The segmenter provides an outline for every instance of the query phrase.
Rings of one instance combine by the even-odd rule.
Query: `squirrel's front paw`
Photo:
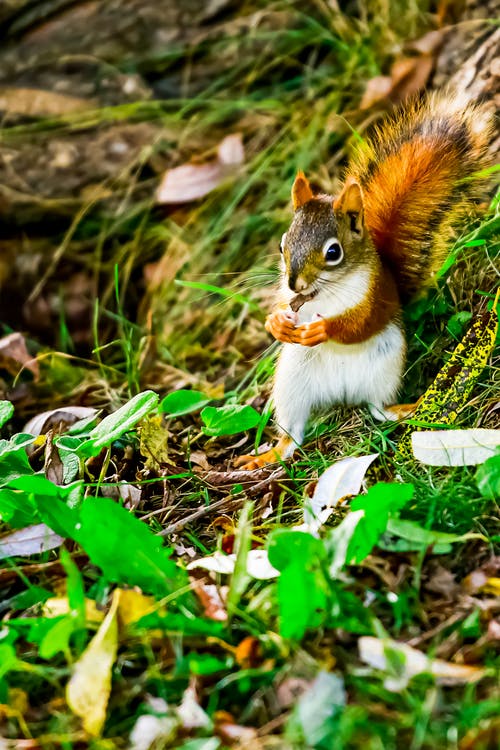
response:
[[[327,324],[325,319],[318,317],[318,319],[310,323],[302,325],[294,329],[294,333],[291,342],[310,347],[315,346],[328,340]]]
[[[266,330],[276,339],[285,343],[294,343],[293,337],[296,323],[298,318],[297,314],[290,311],[282,310],[276,310],[267,317],[265,325]]]

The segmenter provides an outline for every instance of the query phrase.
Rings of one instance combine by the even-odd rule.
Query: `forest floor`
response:
[[[436,21],[420,3],[373,2],[366,11],[342,13],[330,2],[158,2],[100,3],[47,0],[41,9],[24,0],[0,8],[0,28],[6,41],[0,52],[0,281],[1,287],[0,400],[0,748],[180,748],[184,750],[328,748],[486,750],[500,745],[500,523],[500,455],[476,444],[499,427],[499,365],[494,302],[500,273],[498,202],[491,191],[457,236],[434,288],[405,310],[409,347],[402,403],[424,394],[445,364],[441,395],[412,421],[376,423],[365,408],[338,408],[313,420],[303,449],[290,461],[248,473],[234,468],[234,458],[273,441],[270,388],[278,346],[271,343],[263,324],[277,278],[280,238],[291,220],[290,189],[297,169],[304,169],[319,189],[335,193],[352,146],[386,115],[389,103],[426,84],[434,61]],[[452,401],[471,462],[451,467],[447,450],[436,448],[438,466],[417,460],[409,447],[412,429],[438,426]],[[390,66],[405,59],[406,74],[400,79]],[[427,39],[406,53],[406,41]]]

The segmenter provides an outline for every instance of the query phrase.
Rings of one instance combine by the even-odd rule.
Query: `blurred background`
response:
[[[21,415],[33,409],[35,378],[37,404],[67,396],[99,407],[150,385],[159,390],[191,384],[220,395],[249,372],[255,385],[265,382],[272,367],[270,358],[257,359],[270,343],[262,325],[276,276],[279,241],[290,219],[290,189],[296,169],[305,169],[317,188],[335,191],[351,148],[385,113],[408,96],[456,80],[498,108],[498,30],[490,21],[498,15],[498,3],[413,0],[352,1],[166,0],[11,0],[0,4],[0,319],[4,345],[0,356],[2,397],[14,400]],[[470,303],[472,289],[490,288],[487,267],[470,258],[475,277],[450,292]],[[431,322],[433,342],[447,315],[436,302]],[[408,390],[421,391],[425,368],[409,380]],[[443,350],[437,345],[427,366],[434,371]],[[425,322],[419,328],[420,341],[426,342]],[[38,356],[36,368],[28,364],[31,356]]]

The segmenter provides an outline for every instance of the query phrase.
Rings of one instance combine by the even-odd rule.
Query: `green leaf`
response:
[[[398,512],[413,496],[414,488],[412,484],[390,483],[378,483],[369,489],[366,495],[360,496],[351,502],[352,511],[364,510],[364,515],[357,524],[348,545],[346,559],[346,564],[358,564],[369,554],[381,535],[386,529],[389,516]]]
[[[80,528],[76,529],[73,537],[83,548],[90,558],[92,563],[100,567],[104,575],[109,581],[139,586],[143,591],[161,596],[172,593],[187,584],[187,577],[170,558],[171,550],[162,546],[162,540],[151,531],[148,526],[110,499],[90,497],[84,501],[80,513]]]
[[[325,555],[323,543],[312,535],[298,531],[278,530],[271,534],[268,548],[269,562],[282,573],[277,581],[280,613],[280,631],[283,637],[300,640],[308,628],[316,627],[324,620],[327,607],[328,587],[323,570]]]
[[[500,454],[491,457],[484,462],[478,469],[475,476],[477,486],[482,496],[492,500],[500,498]]]
[[[68,651],[69,647],[69,640],[75,629],[75,619],[69,615],[66,615],[54,622],[57,618],[53,618],[54,623],[45,633],[39,644],[39,653],[41,658],[46,659],[52,659],[58,653]]]
[[[215,436],[230,435],[239,433],[255,427],[260,422],[260,414],[252,407],[248,405],[236,405],[233,404],[220,407],[205,407],[201,413],[201,417],[204,424],[203,432],[210,436]]]
[[[13,528],[23,528],[39,521],[36,505],[30,496],[25,493],[5,488],[0,489],[0,521],[7,523]]]
[[[16,478],[25,474],[35,474],[29,463],[25,448],[28,445],[33,443],[35,439],[33,436],[24,434],[17,434],[9,440],[0,440],[0,485],[6,484]]]
[[[158,395],[152,391],[144,391],[133,398],[119,409],[106,417],[89,433],[89,437],[81,443],[77,449],[78,454],[83,457],[98,455],[102,448],[109,446],[116,440],[129,431],[142,419],[155,409],[159,399]],[[64,447],[69,447],[66,442]]]
[[[227,610],[230,617],[233,616],[240,600],[251,579],[247,572],[247,564],[248,552],[251,545],[252,523],[251,519],[252,509],[252,503],[246,503],[240,515],[236,531],[235,546],[236,559],[229,590],[227,598]]]
[[[211,400],[207,395],[199,391],[182,389],[171,393],[164,397],[159,406],[159,411],[167,414],[172,417],[180,416],[197,411],[208,404]]]
[[[396,518],[390,518],[386,527],[388,532],[418,545],[425,547],[438,544],[443,544],[450,545],[454,543],[461,542],[471,538],[476,538],[481,535],[473,534],[467,534],[459,535],[425,529],[417,523],[413,521]]]
[[[2,427],[12,416],[14,412],[14,406],[10,401],[6,400],[0,400],[0,427]]]
[[[11,645],[3,642],[0,646],[0,678],[1,678],[10,671],[18,668],[19,664],[16,654],[15,649]]]

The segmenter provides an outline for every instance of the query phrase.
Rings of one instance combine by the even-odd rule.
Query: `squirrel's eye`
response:
[[[280,244],[280,253],[283,253],[286,239],[286,233],[287,232],[283,233]]]
[[[335,265],[339,264],[342,260],[344,255],[343,249],[339,241],[334,238],[329,238],[325,243],[323,247],[323,252],[325,260],[329,265]]]

